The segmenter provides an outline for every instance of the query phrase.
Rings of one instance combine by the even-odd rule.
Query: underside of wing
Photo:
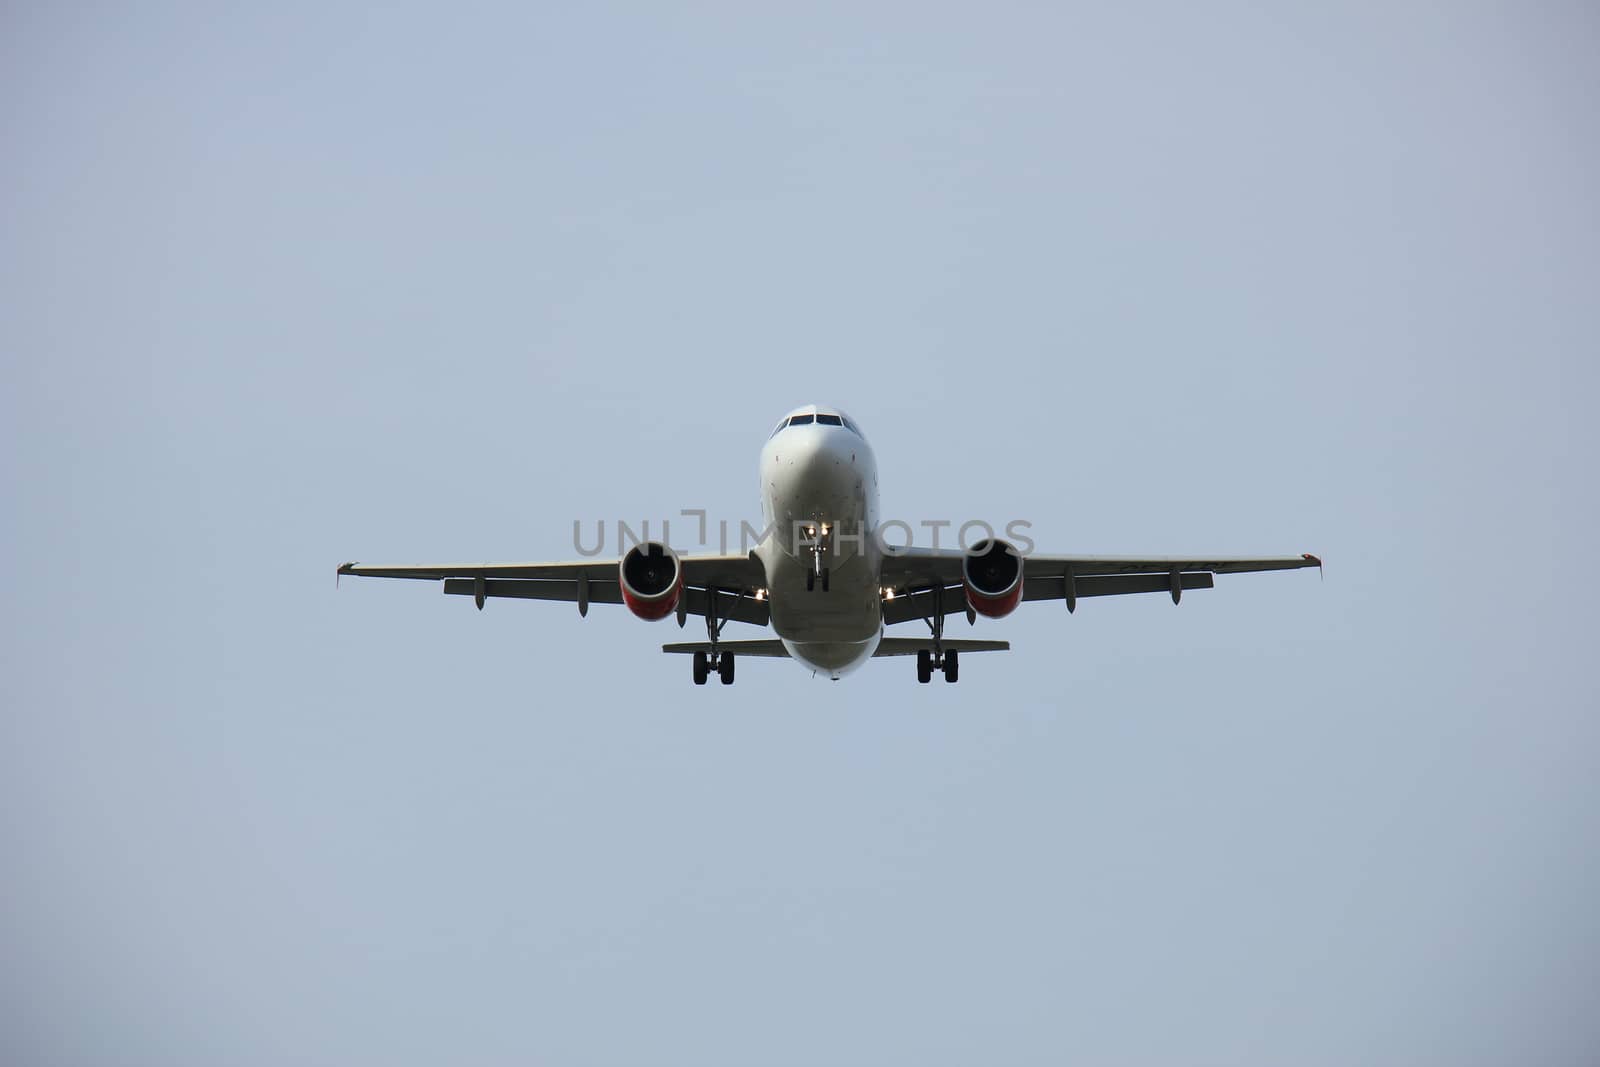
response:
[[[874,653],[874,658],[883,657],[911,656],[930,648],[929,639],[883,638]],[[996,640],[942,639],[941,646],[944,652],[971,652],[1010,651],[1009,641]]]
[[[1064,600],[1072,611],[1080,598],[1166,591],[1176,602],[1186,590],[1213,588],[1214,575],[1321,567],[1321,560],[1309,554],[1293,556],[1243,557],[1148,557],[1031,555],[1023,558],[1021,601]],[[888,556],[884,561],[883,585],[894,594],[883,605],[886,625],[969,611],[962,569],[966,554],[958,550],[911,549]]]
[[[485,600],[497,598],[573,602],[585,613],[589,604],[623,604],[619,560],[583,560],[577,561],[513,563],[388,565],[346,563],[338,568],[338,575],[442,581],[445,594],[474,597],[481,607]],[[766,577],[760,563],[747,555],[680,556],[683,584],[681,599],[683,614],[701,616],[714,612],[720,618],[766,626],[770,618],[766,601],[760,597]]]
[[[723,653],[731,653],[735,655],[759,658],[789,658],[789,652],[779,640],[729,640],[718,642],[716,648]],[[677,654],[711,653],[714,647],[708,642],[677,642],[662,645],[662,652]]]
[[[1070,573],[1080,576],[1142,574],[1166,574],[1173,571],[1224,574],[1299,569],[1322,566],[1321,559],[1310,554],[1298,555],[1223,558],[1215,557],[1140,557],[1032,555],[1025,560],[1025,573],[1029,578]]]
[[[789,654],[782,642],[775,640],[738,640],[718,642],[717,647],[721,652],[760,658],[788,658]],[[930,648],[930,641],[926,639],[883,638],[874,653],[874,658],[914,655]],[[946,651],[966,652],[1009,651],[1009,641],[991,640],[944,640],[941,647]],[[663,644],[662,652],[679,654],[710,653],[713,646],[708,642],[683,642]]]

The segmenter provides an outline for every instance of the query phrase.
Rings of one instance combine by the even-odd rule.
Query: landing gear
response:
[[[693,653],[693,680],[695,685],[705,685],[711,672],[715,671],[724,685],[733,685],[735,674],[734,653],[720,651],[718,647],[721,630],[731,615],[734,605],[743,594],[728,595],[713,587],[706,590],[707,601],[705,614],[708,640],[710,647],[709,651],[701,650]],[[719,613],[719,609],[724,598],[728,601],[726,612]]]
[[[932,648],[919,650],[917,654],[917,675],[919,684],[926,684],[931,680],[933,669],[941,669],[947,683],[955,683],[960,675],[957,650],[944,651],[942,643],[944,616],[942,603],[944,590],[940,585],[932,588],[932,615],[924,619],[930,628],[932,639]]]
[[[829,526],[824,522],[821,537],[817,537],[817,527],[808,525],[804,531],[807,539],[804,543],[804,550],[810,554],[810,564],[807,569],[806,582],[806,592],[814,592],[819,582],[823,592],[829,592],[829,568],[824,565],[824,560],[832,557]]]
[[[941,654],[927,649],[917,651],[917,679],[920,684],[929,683],[936,668],[941,670],[947,683],[957,682],[959,675],[958,653],[954,650],[946,651]]]

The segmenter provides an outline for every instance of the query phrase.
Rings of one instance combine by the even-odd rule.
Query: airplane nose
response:
[[[837,460],[824,433],[813,431],[806,434],[789,449],[785,458],[791,462],[794,473],[804,480],[809,481],[819,476],[824,476],[836,466]]]

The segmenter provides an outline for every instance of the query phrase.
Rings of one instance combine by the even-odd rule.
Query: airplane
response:
[[[643,620],[705,618],[706,641],[664,644],[663,652],[691,655],[693,684],[704,685],[712,672],[731,685],[739,657],[789,658],[816,674],[836,681],[875,657],[915,656],[919,684],[940,672],[948,684],[958,681],[961,653],[1009,650],[1007,641],[949,639],[943,635],[946,616],[1006,618],[1024,601],[1062,601],[1071,613],[1081,598],[1166,591],[1176,605],[1185,591],[1214,587],[1213,575],[1323,566],[1313,554],[1215,559],[1031,554],[991,531],[968,547],[940,549],[890,544],[884,526],[908,524],[880,524],[876,457],[857,423],[836,406],[808,405],[788,412],[772,431],[760,453],[761,504],[766,536],[746,554],[681,555],[662,541],[636,541],[620,559],[530,563],[392,566],[345,563],[336,574],[442,581],[444,594],[472,596],[479,610],[492,597],[574,602],[583,617],[592,603],[620,604]],[[729,620],[771,628],[777,640],[722,640],[722,631]],[[885,637],[886,628],[921,621],[928,627],[925,637]]]

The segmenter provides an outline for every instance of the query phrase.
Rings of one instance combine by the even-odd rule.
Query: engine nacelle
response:
[[[671,548],[659,542],[645,542],[635,546],[626,553],[619,564],[619,583],[623,601],[630,611],[639,618],[652,621],[663,619],[674,612],[684,589],[681,563]]]
[[[1023,559],[1009,543],[998,539],[987,538],[973,545],[964,556],[962,570],[967,602],[975,612],[991,618],[1002,618],[1015,610],[1021,600],[1023,592]]]

